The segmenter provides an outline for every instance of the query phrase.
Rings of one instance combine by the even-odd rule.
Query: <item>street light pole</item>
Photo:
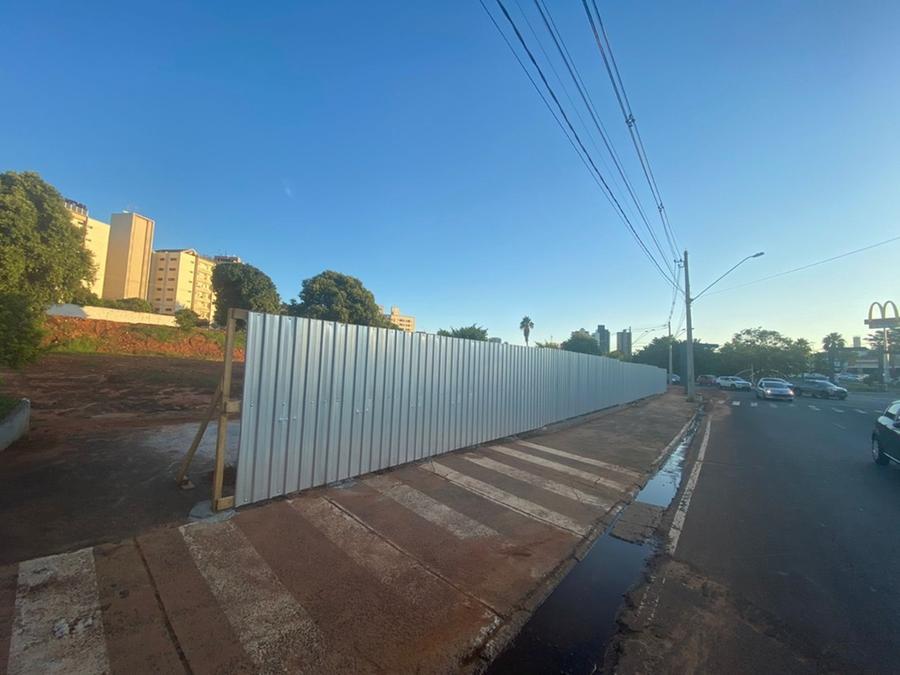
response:
[[[765,252],[759,252],[744,258],[733,266],[698,293],[696,297],[691,297],[688,258],[688,253],[685,249],[682,262],[685,276],[685,305],[686,327],[686,375],[687,379],[686,388],[688,402],[694,402],[695,396],[694,349],[692,328],[692,303],[704,294],[717,283],[749,259],[762,256]]]
[[[691,308],[692,302],[690,287],[689,267],[688,258],[688,251],[684,250],[683,263],[685,282],[685,305],[686,327],[686,375],[687,381],[686,385],[687,399],[690,403],[695,400],[695,386],[694,357]]]
[[[672,343],[671,322],[670,319],[667,323],[668,329],[668,384],[672,384],[673,374],[673,360]]]

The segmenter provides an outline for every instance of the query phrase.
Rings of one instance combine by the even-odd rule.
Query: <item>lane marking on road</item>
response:
[[[445,529],[459,539],[499,536],[495,530],[459,512],[418,490],[386,475],[378,475],[367,478],[363,482],[428,521]]]
[[[440,463],[432,461],[419,465],[420,469],[432,472],[459,486],[487,499],[539,521],[580,536],[584,536],[588,533],[589,528],[576,522],[568,517],[500,489],[494,486],[454,470]]]
[[[817,407],[813,405],[808,405],[808,408],[815,411],[820,411],[820,408]]]
[[[464,455],[465,459],[485,468],[501,473],[510,477],[567,498],[607,510],[613,505],[605,500],[576,488],[511,466],[486,457],[474,455]]]
[[[878,409],[873,409],[873,412],[878,414],[880,415],[883,411],[884,410]]]
[[[49,672],[74,673],[109,673],[110,668],[99,601],[93,548],[86,548],[75,552],[44,557],[19,563],[14,622],[12,629],[7,667],[9,674]]]
[[[522,452],[508,447],[496,445],[490,445],[490,449],[515,458],[579,478],[588,482],[605,486],[620,492],[625,491],[628,487],[628,485],[600,476],[556,462]]]
[[[683,530],[687,514],[693,494],[695,490],[704,461],[711,430],[711,417],[707,422],[707,427],[696,458],[674,517],[668,535],[667,552],[674,556]]]
[[[312,667],[318,661],[322,651],[322,637],[315,622],[284,585],[242,532],[230,521],[212,524],[197,523],[181,526],[179,530],[198,569],[205,580],[248,656],[264,672],[281,672],[287,663],[291,668]],[[293,663],[298,658],[302,663]]]
[[[833,406],[832,410],[837,413],[843,414],[844,412],[844,410],[840,408],[834,407]]]
[[[869,413],[864,410],[860,409],[855,409],[856,412],[861,414],[868,415]]]
[[[774,403],[770,402],[769,405],[770,408],[775,408],[778,406]]]
[[[622,466],[591,458],[523,440],[516,440],[518,444],[561,457],[573,460],[597,467],[624,474],[637,480],[643,476],[640,472]]]
[[[731,404],[733,406],[739,406],[741,405],[741,401],[732,401]]]
[[[844,426],[836,423],[831,423],[835,426],[844,430],[848,429]]]
[[[752,407],[756,407],[758,406],[758,402],[754,402],[756,401],[750,403],[751,408]]]

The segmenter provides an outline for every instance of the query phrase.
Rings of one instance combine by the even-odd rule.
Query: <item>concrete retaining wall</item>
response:
[[[22,399],[16,406],[0,423],[0,451],[4,450],[26,433],[29,429],[30,417],[30,401],[27,399]]]
[[[82,306],[71,304],[61,304],[53,305],[47,310],[47,314],[53,316],[59,316],[134,324],[144,324],[168,326],[177,326],[174,316],[160,314],[139,312],[102,307]]]

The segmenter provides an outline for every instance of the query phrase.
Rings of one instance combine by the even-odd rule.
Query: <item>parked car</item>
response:
[[[887,465],[891,460],[900,464],[900,401],[894,401],[875,422],[875,427],[872,434],[872,453],[874,461],[880,465]]]
[[[847,398],[848,390],[842,387],[839,387],[826,380],[804,380],[794,383],[793,389],[796,396],[800,396],[807,395],[816,398],[825,398],[829,399],[833,398],[842,400]]]
[[[834,378],[835,383],[839,383],[843,382],[850,383],[862,383],[866,380],[866,376],[864,375],[842,372],[844,373],[838,373]]]
[[[756,388],[756,397],[763,399],[786,400],[793,401],[795,396],[794,391],[789,384],[783,380],[765,378],[758,381]]]
[[[682,381],[679,375],[673,373],[671,376],[671,383],[674,384],[678,384]]]
[[[698,385],[703,386],[715,386],[717,378],[713,375],[699,375],[696,381]]]
[[[741,390],[751,391],[752,387],[751,383],[748,381],[736,376],[721,376],[716,379],[716,383],[720,389]]]

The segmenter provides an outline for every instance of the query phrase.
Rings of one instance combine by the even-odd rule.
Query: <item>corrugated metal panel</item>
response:
[[[555,422],[665,391],[667,374],[659,368],[570,352],[505,345],[251,312],[249,316],[235,504],[244,505],[537,428]]]

